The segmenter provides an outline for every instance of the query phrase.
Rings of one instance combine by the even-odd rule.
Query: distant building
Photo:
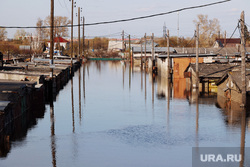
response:
[[[108,47],[108,51],[116,51],[118,52],[123,50],[121,49],[125,49],[125,50],[129,48],[129,39],[124,39],[124,45],[123,47],[123,43],[122,39],[110,39],[109,42]],[[135,46],[139,47],[141,45],[140,43],[140,39],[132,38],[131,40],[130,38],[131,44],[131,48],[133,47],[137,47]]]
[[[215,47],[213,48],[226,47],[238,47],[241,43],[241,39],[239,38],[218,38],[220,39],[216,39],[216,40],[213,46]]]
[[[69,48],[70,43],[71,42],[61,37],[55,37],[54,40],[54,48],[56,48],[56,47],[60,42],[60,47],[63,47],[65,49]],[[49,49],[50,47],[50,41],[47,42]]]

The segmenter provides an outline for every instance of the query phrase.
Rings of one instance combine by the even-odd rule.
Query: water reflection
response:
[[[0,159],[3,158],[7,158],[9,153],[11,152],[11,150],[13,142],[18,141],[17,146],[19,142],[20,144],[24,141],[25,141],[28,131],[33,128],[37,125],[37,120],[42,118],[44,117],[45,109],[45,102],[43,98],[42,97],[39,101],[35,101],[31,104],[31,108],[28,108],[25,112],[24,110],[22,116],[19,117],[15,119],[11,122],[7,123],[8,120],[3,119],[9,115],[7,114],[13,114],[9,112],[5,113],[5,117],[2,117],[2,121],[1,119],[0,121],[5,124],[5,128],[3,130],[0,134]],[[41,94],[37,94],[36,96],[41,96]],[[38,92],[36,93],[40,93],[42,92]],[[14,108],[17,109],[19,108]]]
[[[200,146],[199,145],[199,90],[197,89],[196,88],[193,92],[195,93],[193,97],[195,97],[196,101],[196,147]]]
[[[75,121],[74,106],[74,96],[73,83],[73,79],[71,79],[71,95],[72,109],[72,125],[73,131],[72,129],[73,133],[75,133]]]
[[[240,149],[240,153],[242,157],[241,162],[240,160],[240,165],[238,166],[242,167],[244,166],[245,156],[245,144],[246,128],[246,110],[245,108],[240,112],[242,112],[241,125],[241,140]]]
[[[53,100],[51,100],[50,105],[50,115],[51,129],[50,127],[51,133],[51,137],[50,135],[51,141],[51,147],[52,161],[53,167],[54,167],[58,166],[56,164],[56,144],[55,129],[55,124],[54,111],[54,107]]]
[[[141,65],[141,91],[143,91],[143,69]]]
[[[81,122],[79,122],[81,125],[82,117],[82,111],[81,108],[82,110],[81,106],[82,108],[81,103],[82,101],[81,96],[82,98],[81,91],[81,71],[79,68],[79,121]]]
[[[225,124],[229,127],[238,127],[241,129],[240,138],[240,153],[242,158],[239,164],[240,167],[243,167],[245,164],[246,159],[247,161],[245,154],[245,144],[247,120],[249,117],[249,113],[250,109],[248,104],[245,109],[240,106],[240,104],[225,98],[220,96],[218,96],[217,99],[217,106],[222,109],[222,113],[224,114],[225,118]]]
[[[155,91],[154,93],[155,87],[154,88],[155,84],[155,81],[154,83],[155,79],[155,75],[151,73],[149,73],[149,82],[151,82],[151,87],[152,93],[151,97],[152,101],[152,107],[154,110],[154,97]]]
[[[125,75],[126,65],[125,61],[121,61],[122,66],[122,70],[123,82],[122,80],[123,84],[123,89],[124,91],[124,87]]]
[[[85,105],[86,99],[86,93],[85,86],[86,88],[85,83],[85,75],[86,63],[84,63],[83,66],[83,91],[84,103]]]
[[[145,102],[146,104],[147,94],[147,77],[146,73],[147,73],[146,67],[145,66],[144,77],[145,80],[144,81],[145,95]]]
[[[132,67],[130,63],[129,70],[129,90],[131,90],[131,79]]]
[[[184,80],[174,80],[174,84],[165,78],[155,77],[145,71],[135,69],[133,78],[131,66],[127,67],[120,62],[89,62],[83,65],[78,77],[73,78],[62,93],[63,98],[59,98],[61,103],[55,102],[51,106],[50,115],[47,113],[50,118],[50,134],[47,139],[49,148],[43,152],[48,153],[49,149],[47,163],[51,163],[49,158],[52,157],[52,166],[59,166],[63,163],[71,164],[73,166],[100,166],[106,163],[109,167],[118,166],[134,166],[127,163],[127,159],[132,159],[136,166],[182,166],[184,161],[190,167],[190,154],[192,147],[213,146],[219,146],[224,143],[229,146],[233,144],[241,147],[241,154],[245,154],[247,114],[238,113],[232,110],[235,106],[227,102],[220,103],[225,109],[220,109],[215,107],[215,97],[201,96],[198,91],[188,89]],[[74,115],[78,113],[78,106],[74,106],[74,100],[78,100],[78,93],[73,94],[77,89],[79,83],[79,117]],[[88,97],[83,111],[82,107],[86,96]],[[56,110],[61,106],[62,112],[54,111],[54,104]],[[38,126],[36,136],[43,128]],[[33,147],[32,143],[27,142],[27,147]],[[71,93],[71,104],[70,104],[68,95]],[[183,162],[179,162],[179,157],[183,157]],[[100,81],[103,85],[97,88],[100,84],[95,81]],[[235,127],[234,132],[231,131],[230,127]],[[243,166],[245,158],[239,166]],[[85,77],[90,74],[92,79]],[[78,119],[83,122],[78,125]],[[6,141],[5,147],[10,147]],[[45,130],[49,131],[49,127]],[[0,146],[2,146],[2,138]]]

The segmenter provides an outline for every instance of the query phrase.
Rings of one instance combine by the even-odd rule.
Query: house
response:
[[[173,76],[171,77],[174,79],[185,79],[184,72],[189,65],[191,63],[195,63],[196,61],[196,55],[194,54],[180,54],[176,53],[178,54],[170,54],[170,66],[172,73]],[[157,58],[157,65],[158,71],[161,71],[161,73],[164,73],[165,70],[166,72],[166,67],[168,66],[167,61],[167,55],[165,54],[163,55],[159,55]],[[218,55],[216,54],[199,54],[199,58],[198,62],[201,63],[212,63],[212,59]],[[164,74],[161,76],[167,76]]]
[[[225,47],[239,47],[241,43],[241,39],[239,38],[220,38],[216,39],[216,40],[213,46],[214,48]]]
[[[199,80],[201,85],[200,88],[202,88],[202,92],[205,92],[205,86],[206,86],[208,90],[207,92],[210,92],[211,90],[212,85],[215,85],[215,81],[216,82],[222,78],[225,74],[233,69],[233,68],[238,67],[241,65],[230,64],[212,63],[199,63],[198,67],[199,69]],[[184,72],[184,76],[187,80],[187,82],[191,84],[192,88],[193,87],[197,86],[195,84],[197,79],[196,72],[196,64],[192,63],[191,62]],[[207,85],[204,84],[208,83],[207,84]]]
[[[241,70],[240,68],[236,68],[234,69],[223,76],[216,84],[218,87],[217,97],[223,98],[227,101],[231,102],[232,101],[240,105],[242,104],[242,83]],[[250,90],[250,71],[247,70],[246,73],[246,91],[249,92]]]
[[[109,42],[108,47],[108,51],[112,51],[119,52],[123,50],[124,48],[125,50],[129,48],[129,39],[124,39],[124,45],[122,39],[110,39]],[[133,38],[135,39],[130,39],[131,43],[131,48],[136,46],[138,47],[140,46],[139,42],[140,44],[140,39]]]
[[[69,48],[70,43],[71,42],[61,37],[55,37],[54,40],[54,47],[55,49],[57,45],[60,44],[60,47],[63,47],[65,49]],[[50,47],[50,41],[47,42],[49,49]]]
[[[145,48],[143,44],[141,48],[141,46],[137,47],[132,47],[132,51],[134,59],[135,58],[140,58],[142,54],[142,58],[143,57],[145,56]],[[166,54],[168,50],[167,49],[169,48],[165,47],[154,47],[154,54],[157,58],[157,56],[162,54]],[[146,57],[151,57],[152,55],[152,46],[148,45],[147,44],[146,49]],[[171,47],[170,46],[170,52],[172,53],[176,51]]]

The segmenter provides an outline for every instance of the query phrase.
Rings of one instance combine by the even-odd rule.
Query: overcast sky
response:
[[[107,21],[143,16],[165,12],[187,7],[188,7],[221,1],[223,0],[75,0],[77,8],[80,7],[84,8],[82,13],[85,17],[85,23],[89,23]],[[188,37],[192,37],[194,33],[195,25],[193,22],[197,17],[198,14],[208,15],[209,20],[215,18],[219,19],[222,31],[227,31],[227,37],[231,35],[237,24],[241,11],[245,10],[246,23],[250,26],[250,0],[232,0],[223,4],[197,9],[183,11],[179,13],[179,36]],[[167,27],[170,31],[170,35],[177,35],[178,16],[177,12],[172,14],[145,19],[127,22],[103,25],[89,26],[86,27],[86,36],[88,37],[109,35],[114,34],[109,37],[120,38],[122,30],[134,37],[141,37],[146,33],[151,35],[153,33],[159,37],[163,35],[163,26],[165,21]],[[50,14],[50,0],[2,0],[0,7],[0,26],[35,26],[38,18],[43,19]],[[68,0],[55,0],[55,16],[65,16],[71,19],[71,2]],[[12,38],[17,29],[7,29],[9,38]],[[34,33],[35,29],[25,29],[29,32]],[[77,19],[74,15],[74,24],[77,24]],[[77,32],[77,28],[74,31],[75,37]],[[239,37],[239,33],[236,33],[235,37]],[[77,10],[75,7],[75,14]]]

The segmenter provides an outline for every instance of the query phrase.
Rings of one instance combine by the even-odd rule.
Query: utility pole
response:
[[[169,36],[170,38],[169,34],[169,30],[167,30],[167,64],[168,62],[167,66],[168,64],[167,71],[167,79],[169,79],[170,69],[170,54],[169,41]]]
[[[179,46],[179,12],[177,13],[178,15],[177,28],[177,46]]]
[[[245,41],[245,15],[244,11],[242,11],[241,16],[240,22],[241,28],[241,66],[242,82],[242,107],[245,107],[246,105],[246,67],[245,60],[246,56]]]
[[[155,58],[154,51],[155,53],[154,48],[154,33],[152,33],[152,62],[156,61],[155,60]],[[153,65],[154,67],[154,62]]]
[[[122,32],[122,51],[124,52],[125,51],[125,47],[124,36],[124,29]]]
[[[90,47],[90,41],[88,39],[88,51]]]
[[[154,48],[154,33],[152,33],[152,40],[151,38],[152,46],[152,50],[151,48],[152,56],[151,54],[152,58],[151,56],[152,64],[152,70],[151,68],[153,74],[154,72],[155,62],[155,58],[154,51],[155,53]]]
[[[224,48],[226,45],[226,39],[227,35],[226,34],[226,30],[224,33]]]
[[[129,56],[131,64],[132,64],[132,60],[131,47],[131,43],[130,34],[129,36]]]
[[[71,16],[71,67],[73,67],[73,21],[74,7],[74,0],[70,0],[72,1],[72,9],[71,13],[72,11]]]
[[[80,7],[78,7],[78,46],[79,44],[78,49],[78,61],[80,61],[81,50],[80,47],[81,49],[81,45],[80,32]]]
[[[218,37],[216,38],[220,39],[220,31],[218,31]]]
[[[82,53],[84,57],[86,57],[85,52],[85,19],[83,16],[83,33],[82,31],[83,35],[82,33],[83,41],[83,47],[82,45],[83,49]]]
[[[51,0],[51,8],[50,21],[51,25],[50,26],[50,78],[53,79],[53,67],[52,69],[53,61],[54,45],[54,36],[53,32],[54,26],[54,0]]]
[[[197,76],[196,83],[196,87],[199,91],[199,24],[197,24],[197,26],[196,30],[197,28],[196,33],[196,78]]]
[[[143,52],[142,39],[141,40],[141,70],[143,67],[143,61],[142,60],[143,56]]]
[[[30,61],[31,63],[32,55],[32,34],[31,32],[30,43]],[[9,61],[9,58],[8,59]]]
[[[163,36],[165,42],[166,40],[166,23],[164,21],[163,32]]]
[[[145,49],[144,47],[145,51],[144,63],[145,67],[144,67],[146,70],[146,41],[147,43],[146,32],[144,38],[145,45],[144,43],[145,47]]]

